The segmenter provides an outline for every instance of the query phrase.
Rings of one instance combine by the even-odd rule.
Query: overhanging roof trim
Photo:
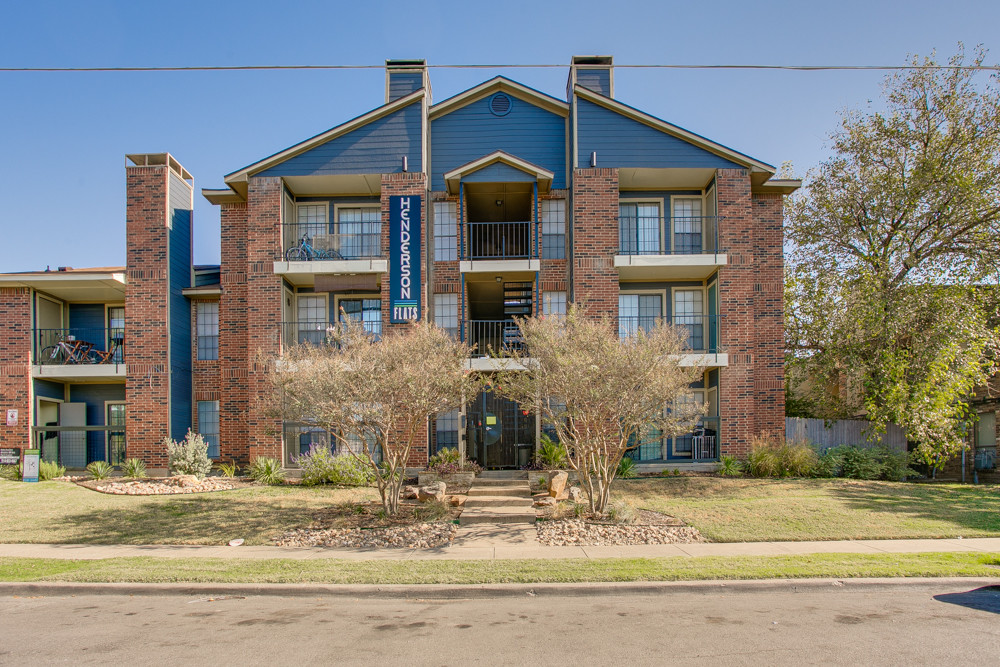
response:
[[[502,76],[498,76],[431,106],[429,113],[429,119],[435,119],[474,102],[496,92],[506,92],[524,101],[535,104],[552,112],[565,117],[569,115],[569,104],[556,98]]]
[[[426,94],[423,88],[392,102],[384,105],[315,136],[245,167],[226,176],[224,181],[231,186],[235,183],[245,181],[251,176],[267,169],[320,145],[352,131],[367,124],[391,114],[423,98]]]
[[[774,166],[765,163],[668,122],[613,99],[603,96],[577,84],[573,87],[575,95],[644,124],[686,141],[715,154],[747,167],[754,171],[761,171],[773,174],[777,171]]]
[[[554,178],[554,173],[539,166],[521,159],[502,151],[494,152],[458,167],[444,174],[444,179],[451,190],[457,187],[457,182],[467,175],[496,163],[501,162],[533,176],[548,187]]]
[[[217,205],[228,203],[240,203],[245,201],[245,198],[241,196],[238,192],[230,188],[219,189],[203,188],[201,192],[203,196],[211,203]]]
[[[770,179],[761,184],[752,187],[752,192],[757,193],[767,193],[788,195],[793,193],[801,187],[802,183],[802,179]]]

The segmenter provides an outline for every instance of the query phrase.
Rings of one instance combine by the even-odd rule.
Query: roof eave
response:
[[[430,107],[428,115],[429,120],[433,120],[485,97],[495,92],[507,92],[520,99],[524,99],[561,116],[567,117],[569,113],[569,104],[556,98],[514,81],[501,76],[497,76],[472,88],[457,94]]]

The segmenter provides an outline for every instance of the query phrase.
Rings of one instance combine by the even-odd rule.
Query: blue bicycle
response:
[[[299,244],[288,249],[285,254],[285,260],[290,261],[334,260],[340,260],[344,259],[340,252],[336,250],[326,250],[315,248],[311,243],[311,238],[307,233],[299,239]]]

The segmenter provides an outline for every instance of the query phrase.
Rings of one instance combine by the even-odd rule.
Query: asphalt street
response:
[[[652,594],[562,596],[547,591],[515,597],[447,599],[356,599],[334,596],[317,597],[157,595],[4,596],[0,601],[0,664],[139,664],[144,665],[292,664],[447,665],[472,664],[719,664],[734,665],[787,664],[914,665],[966,661],[970,664],[996,664],[1000,659],[1000,587],[977,587],[966,582],[949,581],[878,587],[834,583],[794,588],[787,584],[742,588],[738,585],[706,590],[668,589]]]

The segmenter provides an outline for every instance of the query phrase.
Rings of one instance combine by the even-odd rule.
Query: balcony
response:
[[[658,433],[651,434],[626,454],[637,463],[701,463],[718,461],[719,455],[720,419],[716,416],[707,416],[700,418],[695,428],[689,433],[665,439]]]
[[[469,366],[472,370],[486,371],[515,368],[520,368],[512,362],[504,362],[515,352],[521,352],[525,350],[523,337],[515,320],[511,319],[501,320],[463,320],[459,333],[463,341],[472,348]]]
[[[470,222],[464,225],[465,236],[462,240],[461,271],[466,272],[539,271],[539,250],[538,223],[534,222],[516,221],[514,222]]]
[[[274,263],[274,273],[288,276],[295,284],[310,284],[314,274],[349,273],[385,273],[388,269],[388,262],[383,256],[381,245],[381,222],[339,223],[339,232],[333,233],[326,231],[331,227],[326,223],[282,224],[282,253]]]
[[[614,261],[621,277],[631,279],[654,279],[675,278],[705,279],[727,263],[727,256],[718,246],[718,226],[721,219],[715,216],[698,216],[666,218],[651,216],[619,216],[619,248]]]
[[[104,328],[70,327],[54,329],[33,329],[33,377],[84,381],[125,377],[125,328]]]
[[[295,345],[332,345],[337,344],[329,337],[329,332],[332,332],[334,325],[330,323],[318,321],[290,321],[281,323],[280,342],[283,349]],[[365,321],[364,326],[365,331],[373,336],[375,340],[379,340],[381,333],[381,321]]]
[[[668,318],[657,316],[641,316],[619,315],[619,334],[623,339],[641,330],[647,332],[661,322],[673,325],[683,330],[688,351],[680,356],[680,363],[683,367],[696,365],[712,367],[728,366],[728,354],[721,352],[719,342],[719,317],[715,315],[678,315]]]

